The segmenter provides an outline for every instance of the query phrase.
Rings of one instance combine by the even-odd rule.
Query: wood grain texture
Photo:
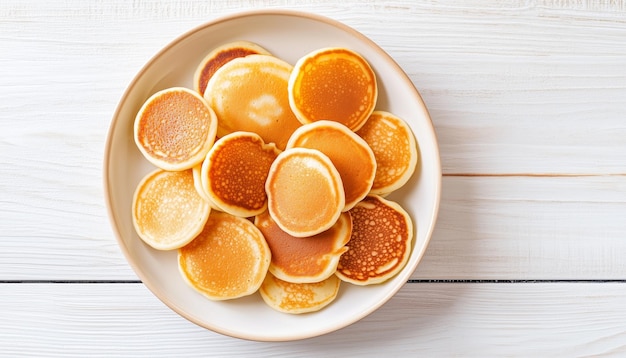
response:
[[[470,11],[459,3],[429,4],[368,2],[363,6],[319,2],[303,3],[294,8],[315,11],[345,22],[377,40],[406,70],[426,98],[439,136],[445,173],[508,175],[519,173],[591,174],[625,173],[626,143],[626,100],[626,25],[620,12],[598,11],[591,13],[576,6],[525,3],[503,8],[491,2]],[[0,124],[0,161],[4,164],[0,184],[4,239],[0,243],[0,273],[8,279],[53,277],[59,279],[109,278],[126,279],[134,277],[118,251],[107,221],[102,197],[101,168],[104,141],[110,117],[125,87],[143,63],[171,39],[201,23],[254,3],[226,3],[162,1],[151,5],[121,2],[69,2],[65,5],[47,4],[35,7],[26,2],[14,2],[0,10],[3,55],[0,59]],[[619,214],[624,202],[605,205],[603,198],[560,204],[542,198],[542,188],[560,193],[564,197],[592,191],[596,183],[605,181],[618,190],[617,197],[623,199],[625,176],[620,175],[597,179],[565,179],[575,192],[550,184],[530,189],[539,191],[534,202],[497,200],[482,201],[477,195],[504,182],[506,189],[526,194],[524,187],[543,180],[507,179],[447,179],[440,226],[419,277],[487,277],[532,278],[584,276],[602,278],[624,275],[623,264],[615,263],[623,250],[623,225]],[[464,199],[457,196],[471,185],[480,187]],[[465,204],[447,203],[447,190],[456,191],[452,200]],[[601,220],[585,218],[588,211]],[[570,213],[558,211],[569,204]]]
[[[622,279],[626,278],[626,263],[623,259],[626,255],[626,222],[623,218],[626,211],[626,180],[620,176],[570,177],[448,177],[444,178],[440,214],[436,229],[422,262],[413,277],[447,279]]]
[[[0,310],[6,323],[0,324],[1,356],[91,357],[102,356],[132,356],[169,357],[174,356],[253,357],[306,357],[339,356],[378,357],[385,355],[408,357],[423,356],[519,357],[540,356],[618,356],[626,354],[626,310],[622,309],[626,298],[626,285],[604,283],[570,284],[464,284],[423,283],[407,285],[381,309],[357,323],[334,333],[302,341],[275,343],[252,342],[226,337],[203,329],[185,320],[168,309],[141,284],[102,285],[17,284],[0,285]]]
[[[442,199],[438,223],[426,253],[412,278],[424,279],[626,279],[626,263],[623,259],[626,255],[626,222],[623,218],[626,211],[626,180],[618,176],[588,177],[444,177]],[[51,232],[39,238],[34,237],[26,213],[17,215],[13,219],[17,226],[5,230],[6,239],[0,242],[0,280],[110,280],[114,279],[129,280],[137,279],[123,257],[113,236],[93,237],[94,232],[108,232],[108,223],[104,217],[94,216],[83,221],[59,220],[54,207],[45,210],[33,205],[32,210],[39,210],[40,221],[48,224],[42,229]]]
[[[626,285],[622,283],[411,283],[378,312],[354,325],[330,335],[300,342],[273,344],[242,341],[207,332],[174,314],[140,284],[87,284],[91,281],[137,280],[120,251],[109,227],[102,191],[102,162],[109,121],[126,87],[144,64],[166,44],[197,25],[243,10],[285,8],[312,12],[339,20],[373,39],[403,67],[427,103],[439,138],[444,175],[440,219],[424,258],[413,279],[506,280],[626,280],[626,69],[626,0],[413,1],[249,0],[207,1],[191,0],[42,2],[7,0],[0,7],[0,281],[15,282],[34,280],[50,284],[0,283],[0,356],[246,356],[414,356],[420,352],[427,356],[626,356]],[[56,280],[80,280],[73,284],[51,283]]]

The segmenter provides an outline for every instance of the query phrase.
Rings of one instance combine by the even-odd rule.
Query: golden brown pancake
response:
[[[365,122],[375,107],[377,100],[378,92],[375,74],[366,60],[355,52],[346,48],[335,47],[319,49],[300,58],[295,65],[289,80],[289,99],[291,107],[297,118],[304,124],[322,120],[332,120],[343,124],[354,131],[358,130]]]
[[[274,144],[265,144],[261,137],[254,133],[246,132],[234,132],[219,139],[208,153],[202,167],[202,173],[204,188],[210,199],[218,208],[233,215],[244,217],[250,217],[265,211],[267,204],[267,195],[265,191],[265,184],[271,165],[280,152]]]
[[[271,216],[281,229],[293,236],[298,237],[312,236],[328,229],[335,224],[345,205],[345,196],[340,175],[328,157],[317,150],[305,148],[291,148],[281,153],[272,164],[266,183],[266,190],[268,197],[268,209]]]
[[[188,89],[180,87],[175,87],[160,91],[154,94],[143,104],[136,117],[134,124],[134,138],[137,146],[146,159],[158,167],[167,170],[182,170],[191,168],[202,161],[213,144],[217,128],[217,119],[214,112],[203,98],[196,93]]]
[[[166,171],[159,169],[144,177],[137,187],[133,197],[132,212],[133,223],[137,233],[142,240],[154,248],[161,250],[169,250],[178,248],[190,242],[202,229],[209,216],[210,210],[209,204],[200,197],[195,189],[192,171],[188,170],[175,172]]]
[[[299,314],[317,311],[331,303],[337,296],[341,281],[334,275],[320,282],[314,283],[292,283],[281,280],[268,273],[259,291],[263,299],[269,306],[278,311],[293,314]]]
[[[215,111],[219,119],[217,134],[221,137],[227,134],[237,131],[257,132],[266,143],[275,143],[280,150],[284,149],[290,135],[301,124],[290,109],[287,90],[287,85],[292,66],[284,61],[272,56],[260,55],[251,55],[235,59],[227,63],[217,70],[209,81],[204,95],[210,105]]]
[[[194,89],[203,96],[208,82],[208,81],[218,69],[226,63],[236,58],[243,57],[254,54],[270,55],[270,53],[265,49],[257,44],[247,41],[237,41],[224,44],[214,49],[208,53],[198,66],[194,75]]]
[[[418,159],[418,154],[416,141],[410,128],[405,121],[388,112],[382,111],[374,111],[363,127],[356,132],[365,140],[373,151],[376,158],[377,166],[376,173],[371,190],[372,194],[385,195],[403,186],[414,173]]]
[[[212,212],[201,233],[190,243],[179,249],[178,261],[180,274],[190,286],[208,298],[214,300],[227,300],[249,295],[257,291],[267,273],[271,258],[271,253],[260,231],[247,219],[234,216],[226,213]]]
[[[331,228],[319,234],[308,237],[294,237],[283,231],[272,219],[267,211],[255,217],[255,224],[262,232],[272,253],[272,258],[269,270],[274,276],[287,282],[300,283],[320,282],[335,273],[340,256],[347,250],[345,246],[350,239],[352,226],[350,213],[343,213]]]
[[[349,210],[369,193],[375,178],[377,163],[373,152],[367,142],[353,132],[346,126],[334,121],[321,120],[316,122],[304,125],[296,130],[290,138],[286,148],[298,147],[316,149],[328,156],[340,174],[345,194],[345,206],[343,211]]]
[[[369,285],[383,282],[395,275],[405,266],[411,251],[411,244],[413,237],[413,227],[411,219],[407,212],[398,204],[374,195],[367,197],[350,211],[353,221],[352,235],[348,247],[348,251],[341,256],[336,275],[344,281],[359,285]]]

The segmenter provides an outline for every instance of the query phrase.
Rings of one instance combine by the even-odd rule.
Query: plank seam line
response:
[[[574,178],[597,177],[622,177],[626,176],[626,173],[583,174],[559,173],[443,173],[442,176],[445,177],[533,177],[560,178]]]
[[[412,279],[407,281],[407,283],[497,283],[568,283],[626,283],[626,279],[472,279],[468,280],[458,279]]]
[[[136,284],[143,282],[139,280],[37,280],[26,279],[22,280],[0,280],[0,284]]]
[[[626,279],[411,279],[406,282],[410,284],[431,283],[460,283],[477,284],[492,283],[496,284],[501,283],[588,283],[622,283],[626,284]],[[142,280],[32,280],[28,279],[22,280],[0,280],[0,284],[142,284]]]

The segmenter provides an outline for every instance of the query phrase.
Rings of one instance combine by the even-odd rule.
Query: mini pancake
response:
[[[180,87],[175,87],[160,91],[154,94],[143,104],[136,117],[134,124],[134,140],[139,149],[146,159],[158,167],[167,170],[183,170],[191,168],[203,160],[214,142],[217,128],[217,119],[214,112],[203,98],[196,93],[188,89]]]
[[[350,211],[353,221],[353,229],[347,252],[341,256],[336,274],[341,280],[358,285],[366,285],[384,282],[400,271],[405,265],[410,254],[413,235],[413,227],[411,219],[407,212],[396,203],[374,195],[367,197]]]
[[[319,234],[308,237],[294,237],[285,232],[276,224],[267,211],[255,217],[255,224],[263,234],[272,253],[272,258],[269,270],[275,277],[288,282],[301,283],[319,282],[327,278],[335,273],[340,257],[347,249],[345,246],[350,239],[352,226],[350,214],[344,212],[331,228]]]
[[[198,193],[204,200],[208,202],[212,210],[224,211],[219,208],[213,203],[203,187],[203,183],[201,173],[202,164],[198,164],[192,168],[194,183],[195,188]]]
[[[227,43],[217,47],[207,54],[198,66],[194,75],[194,89],[203,96],[208,82],[208,81],[218,69],[226,63],[236,58],[243,57],[254,54],[270,55],[270,53],[265,49],[257,44],[246,41],[234,41],[236,42]]]
[[[322,232],[333,226],[339,217],[345,205],[345,196],[340,175],[329,158],[318,150],[303,148],[291,148],[281,153],[272,164],[266,183],[266,190],[268,197],[268,209],[270,214],[279,227],[284,231],[295,237],[308,237]]]
[[[231,215],[226,213],[212,212],[201,233],[191,242],[178,250],[178,265],[180,273],[187,284],[208,298],[214,300],[223,300],[232,299],[249,295],[257,291],[267,274],[271,258],[271,253],[261,233],[249,220]]]
[[[250,217],[265,211],[267,207],[267,195],[265,189],[265,183],[271,166],[280,152],[273,143],[265,144],[261,137],[254,133],[246,132],[235,132],[220,138],[210,150],[202,166],[201,178],[206,178],[203,182],[203,187],[209,198],[218,208],[233,215],[244,217]]]
[[[377,165],[375,157],[367,142],[353,132],[347,127],[337,122],[323,120],[304,125],[296,130],[290,138],[286,148],[300,147],[320,150],[331,160],[341,176],[345,195],[345,206],[343,211],[349,210],[369,193],[375,178]]]
[[[133,223],[137,233],[142,240],[152,247],[159,250],[169,250],[179,248],[189,242],[202,230],[211,210],[209,204],[200,197],[195,189],[192,170],[173,172],[157,169],[143,178],[137,187],[133,197],[132,212]]]
[[[192,168],[193,179],[194,181],[194,186],[199,196],[203,199],[211,204],[210,197],[209,199],[208,195],[202,186],[201,173],[201,169],[202,165],[197,165]]]
[[[287,88],[288,81],[292,68],[290,64],[273,56],[259,55],[250,55],[231,60],[216,71],[209,81],[204,95],[210,105],[215,111],[219,119],[217,135],[221,137],[236,131],[245,131],[257,133],[267,143],[275,143],[280,150],[284,149],[289,137],[301,124],[290,109]]]
[[[372,194],[385,195],[403,186],[408,181],[415,171],[418,160],[418,154],[416,141],[410,128],[405,121],[388,112],[382,111],[374,111],[363,127],[356,132],[360,136],[366,141],[376,157],[377,167],[376,173],[371,190]]]
[[[314,283],[291,283],[275,277],[270,273],[268,273],[259,291],[266,304],[277,311],[293,314],[300,314],[318,311],[326,306],[336,298],[339,291],[341,281],[334,275],[320,282]]]
[[[357,53],[345,48],[334,47],[318,49],[300,58],[295,65],[289,80],[289,97],[290,105],[297,118],[304,124],[322,120],[333,120],[341,123],[354,131],[358,130],[365,122],[374,109],[377,101],[378,91],[375,74],[366,60]]]

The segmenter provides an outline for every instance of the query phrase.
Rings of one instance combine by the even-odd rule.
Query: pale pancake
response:
[[[203,98],[196,93],[188,89],[180,87],[175,87],[160,91],[154,94],[143,104],[136,117],[134,124],[134,138],[137,146],[146,159],[158,167],[167,170],[182,170],[191,168],[203,160],[214,142],[217,128],[217,119],[214,112]]]
[[[418,154],[416,140],[410,128],[404,120],[388,112],[382,111],[374,111],[363,127],[356,133],[366,141],[376,157],[377,166],[376,173],[371,190],[372,194],[385,195],[403,186],[415,172],[418,160]]]
[[[289,97],[290,105],[297,118],[304,124],[322,120],[333,120],[341,123],[354,131],[358,130],[365,122],[374,109],[377,101],[378,91],[376,77],[374,72],[366,60],[356,52],[346,48],[333,47],[318,49],[300,58],[295,65],[289,80]]]
[[[203,182],[204,190],[212,203],[222,210],[236,216],[249,217],[256,215],[266,210],[267,206],[267,195],[265,189],[265,183],[271,166],[280,152],[273,143],[265,144],[262,138],[257,134],[248,132],[234,132],[219,139],[209,152],[202,166],[201,177],[206,178]]]
[[[413,225],[410,216],[399,204],[374,195],[367,197],[350,211],[353,221],[352,235],[348,247],[348,251],[341,256],[336,275],[344,281],[359,285],[366,285],[384,282],[399,272],[405,265],[410,255],[413,236]]]
[[[375,178],[377,165],[375,157],[367,142],[353,132],[347,127],[337,122],[323,120],[304,125],[296,130],[290,138],[286,148],[298,147],[316,149],[327,155],[341,175],[345,196],[345,206],[343,211],[349,210],[369,193]]]
[[[191,242],[178,250],[178,264],[181,275],[190,286],[208,298],[214,300],[223,300],[232,299],[249,295],[257,291],[267,274],[271,258],[271,253],[260,231],[247,219],[234,216],[226,213],[212,212],[201,233]]]
[[[288,81],[292,68],[290,64],[273,56],[259,55],[251,55],[234,59],[221,67],[208,82],[205,97],[210,105],[215,111],[219,119],[217,135],[221,137],[236,131],[247,131],[259,134],[266,143],[275,143],[280,150],[284,149],[289,137],[301,124],[290,109],[287,88]]]
[[[208,82],[215,72],[226,63],[236,58],[243,57],[254,54],[270,55],[270,53],[265,49],[257,44],[247,41],[234,41],[236,42],[227,43],[217,47],[207,54],[198,66],[194,75],[194,89],[203,96]]]
[[[315,235],[328,229],[337,221],[345,205],[345,196],[340,175],[328,157],[317,150],[305,148],[291,148],[281,153],[272,164],[266,184],[266,190],[268,197],[268,207],[269,213],[282,230],[296,237],[303,237]]]
[[[166,171],[158,169],[144,177],[138,185],[134,194],[132,208],[132,218],[135,229],[140,238],[155,249],[164,250],[176,249],[190,242],[202,229],[209,216],[210,210],[209,204],[200,197],[195,189],[192,171],[188,170],[175,172]]]
[[[293,314],[299,314],[318,311],[332,302],[337,296],[341,281],[334,275],[320,282],[314,283],[292,283],[279,279],[268,273],[262,285],[259,290],[261,296],[268,306],[278,311]]]
[[[274,276],[287,282],[300,283],[320,282],[335,273],[340,257],[347,249],[345,246],[350,239],[352,226],[351,218],[349,213],[343,213],[331,228],[319,234],[308,237],[294,237],[285,232],[276,224],[267,211],[255,217],[255,224],[263,234],[272,253],[272,258],[269,270]]]

